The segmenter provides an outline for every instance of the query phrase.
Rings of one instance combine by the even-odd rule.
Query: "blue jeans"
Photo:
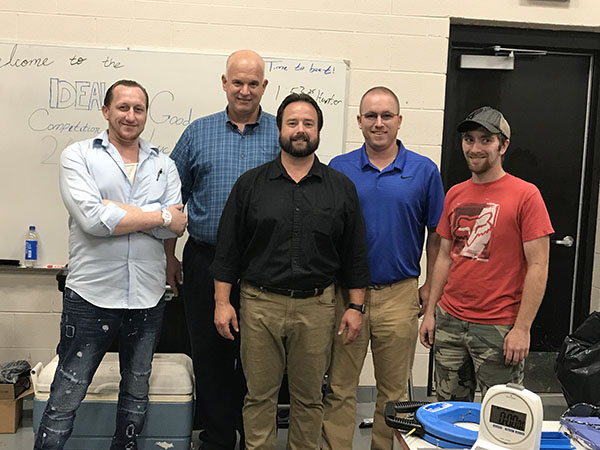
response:
[[[41,420],[34,446],[35,450],[61,450],[71,434],[76,411],[84,397],[100,362],[115,338],[119,337],[119,358],[121,378],[115,430],[110,450],[137,450],[137,436],[142,432],[147,407],[152,358],[160,333],[165,305],[164,298],[153,308],[132,310],[99,308],[86,301],[75,292],[67,288],[64,292],[60,342],[58,348],[59,361],[52,385],[49,399]]]

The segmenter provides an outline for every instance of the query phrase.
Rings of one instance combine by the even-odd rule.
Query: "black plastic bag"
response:
[[[566,401],[569,406],[579,403],[586,403],[600,406],[600,312],[593,312],[574,333],[565,338],[558,356],[555,371]]]
[[[8,361],[0,364],[0,383],[13,384],[15,396],[19,395],[30,387],[30,377],[29,375],[31,367],[27,360],[18,360],[14,361]]]
[[[27,360],[18,360],[14,361],[8,361],[0,364],[0,383],[15,384],[20,378],[24,377],[28,377],[31,367]]]

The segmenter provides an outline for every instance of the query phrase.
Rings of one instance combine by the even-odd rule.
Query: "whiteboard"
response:
[[[150,141],[166,154],[170,153],[186,126],[195,119],[224,109],[227,101],[220,82],[227,56],[223,54],[74,47],[9,43],[0,43],[0,120],[3,134],[0,146],[0,160],[4,211],[0,223],[0,258],[24,260],[24,240],[28,225],[36,225],[40,239],[37,265],[66,264],[68,256],[68,238],[67,215],[58,190],[58,165],[61,151],[71,143],[94,137],[107,127],[100,111],[106,89],[117,79],[134,79],[143,85],[149,93],[150,105],[146,127],[142,137]],[[275,114],[278,106],[286,95],[292,92],[304,92],[313,96],[323,110],[324,120],[320,148],[317,153],[323,162],[340,153],[344,147],[348,63],[341,60],[323,60],[289,57],[265,57],[266,66],[265,75],[269,82],[261,104],[265,111]]]

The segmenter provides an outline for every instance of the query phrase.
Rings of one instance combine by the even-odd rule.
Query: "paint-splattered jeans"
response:
[[[76,411],[85,396],[94,374],[105,354],[115,338],[119,337],[119,357],[121,378],[115,432],[110,450],[133,450],[138,449],[136,439],[143,429],[147,406],[152,357],[160,334],[165,304],[164,298],[153,308],[137,310],[99,308],[86,301],[75,292],[67,288],[63,297],[63,310],[61,320],[61,336],[58,348],[59,362],[51,388],[50,398],[43,414],[34,446],[35,450],[58,450],[63,448],[72,431]]]

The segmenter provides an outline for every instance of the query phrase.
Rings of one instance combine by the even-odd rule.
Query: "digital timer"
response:
[[[535,450],[540,449],[543,419],[543,408],[540,396],[516,384],[496,385],[488,390],[481,405],[479,435],[472,450]]]
[[[491,405],[490,417],[489,420],[494,423],[524,432],[525,431],[525,427],[527,415],[518,411],[515,411],[495,405]]]

